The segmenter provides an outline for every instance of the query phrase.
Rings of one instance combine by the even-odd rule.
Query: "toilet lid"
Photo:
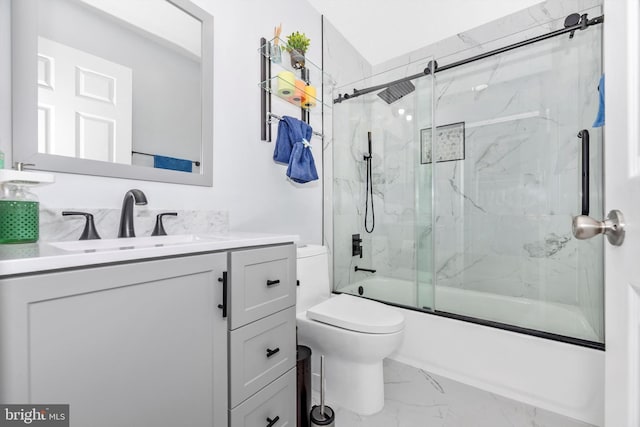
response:
[[[307,315],[309,319],[354,331],[366,333],[393,333],[402,330],[404,326],[404,317],[400,312],[381,303],[345,294],[340,294],[312,307],[307,310]]]

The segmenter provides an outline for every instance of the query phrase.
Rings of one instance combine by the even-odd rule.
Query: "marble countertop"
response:
[[[178,256],[194,253],[220,251],[257,246],[297,242],[300,238],[296,235],[285,235],[231,232],[211,234],[176,236],[163,236],[125,239],[127,238],[77,242],[42,242],[27,244],[10,244],[0,245],[0,277],[70,268],[171,256]],[[96,249],[84,249],[80,246],[85,242],[95,242]],[[190,237],[180,241],[179,237]]]

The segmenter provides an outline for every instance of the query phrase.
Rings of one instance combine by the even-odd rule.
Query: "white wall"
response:
[[[249,0],[223,2],[211,0],[193,1],[214,16],[214,183],[212,188],[56,173],[56,184],[36,189],[42,205],[49,208],[66,207],[89,208],[120,208],[124,193],[131,188],[140,188],[147,194],[150,209],[186,209],[229,210],[231,230],[241,230],[299,234],[303,242],[320,243],[322,239],[322,179],[306,185],[295,185],[287,180],[285,175],[286,167],[272,162],[274,144],[260,141],[259,115],[260,103],[258,46],[260,36],[271,38],[274,26],[283,23],[283,36],[297,30],[305,32],[313,41],[307,57],[320,64],[321,41],[320,16],[308,3],[291,0],[276,0],[268,2]],[[10,0],[0,0],[0,149],[8,154],[6,162],[21,160],[10,158],[10,112]],[[299,116],[299,110],[292,106],[274,102],[275,113]],[[313,137],[313,153],[319,168],[322,151],[320,140]],[[320,128],[319,111],[312,115],[311,125]]]
[[[435,0],[427,1],[405,0],[384,1],[358,0],[308,0],[330,20],[346,39],[350,41],[365,59],[374,66],[384,61],[465,31],[526,8],[543,0]]]

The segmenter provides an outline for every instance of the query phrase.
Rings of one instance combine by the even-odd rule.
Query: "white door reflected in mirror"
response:
[[[38,153],[199,174],[202,153],[202,22],[169,1],[127,0],[38,0]]]
[[[132,69],[39,36],[38,43],[38,151],[42,153],[126,164],[131,164],[132,140]]]

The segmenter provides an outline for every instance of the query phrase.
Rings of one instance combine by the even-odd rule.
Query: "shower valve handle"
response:
[[[572,222],[572,231],[575,238],[582,240],[588,239],[600,234],[606,235],[610,244],[617,246],[622,245],[625,237],[625,223],[623,214],[617,210],[611,210],[604,221],[599,221],[585,215],[575,216]]]

